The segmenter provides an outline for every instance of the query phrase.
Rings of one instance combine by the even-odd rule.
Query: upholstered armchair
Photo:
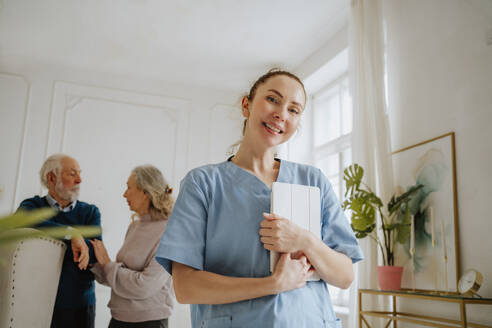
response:
[[[0,246],[0,327],[5,328],[48,328],[50,325],[66,246],[63,242],[49,237],[33,237],[18,240]]]

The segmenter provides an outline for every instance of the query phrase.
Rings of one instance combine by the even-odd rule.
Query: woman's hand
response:
[[[103,242],[97,239],[90,240],[90,241],[93,247],[96,258],[98,262],[101,266],[105,266],[107,263],[111,262],[111,260],[108,254]]]
[[[310,276],[313,273],[309,270],[311,266],[304,255],[301,256],[297,259],[292,259],[290,254],[286,253],[282,253],[275,267],[275,271],[273,272],[272,276],[277,283],[278,293],[286,291],[303,287],[306,283],[306,281]]]
[[[305,242],[308,237],[307,235],[309,232],[301,228],[289,220],[280,217],[274,214],[267,213],[263,213],[265,220],[261,222],[261,228],[259,232],[261,241],[264,245],[264,248],[271,251],[286,253],[293,253],[301,251],[305,248]]]

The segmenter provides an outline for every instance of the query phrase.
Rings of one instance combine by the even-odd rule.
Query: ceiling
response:
[[[85,70],[156,79],[179,84],[201,86],[224,90],[238,90],[250,84],[253,79],[268,68],[278,66],[293,70],[327,42],[345,23],[349,5],[349,0],[310,0],[306,1],[286,0],[251,0],[247,1],[229,0],[175,0],[0,0],[0,56],[17,56]]]

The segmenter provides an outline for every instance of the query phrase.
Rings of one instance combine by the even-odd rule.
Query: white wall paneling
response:
[[[84,123],[74,121],[75,117],[80,119],[79,114],[75,114],[79,109],[86,110],[93,114],[91,121],[83,128],[90,132],[91,127],[96,127],[96,121],[106,118],[104,122],[107,132],[116,130],[119,116],[121,122],[125,121],[122,113],[118,113],[120,109],[127,112],[134,111],[135,117],[127,116],[130,130],[128,134],[130,137],[132,133],[143,134],[152,127],[145,124],[153,124],[152,117],[158,121],[163,120],[174,124],[173,135],[166,135],[174,140],[158,140],[161,146],[165,144],[173,144],[174,148],[172,151],[173,159],[172,176],[167,175],[168,179],[175,184],[177,179],[183,175],[187,161],[187,142],[188,112],[190,105],[190,101],[182,99],[157,95],[138,93],[122,90],[76,84],[58,81],[55,85],[54,98],[50,116],[51,117],[47,143],[47,155],[59,151],[71,151],[66,146],[66,138],[72,135],[70,129],[75,127],[79,128]],[[155,130],[149,132],[156,132],[163,127],[154,126]],[[156,152],[160,150],[156,148]]]
[[[235,107],[228,105],[215,105],[210,111],[210,120],[208,132],[208,162],[211,163],[220,159],[225,159],[230,148],[236,141],[240,140],[242,135],[243,121],[240,107]]]
[[[40,167],[46,156],[62,151],[72,155],[79,161],[82,171],[81,200],[96,204],[101,210],[104,241],[113,259],[121,246],[131,215],[123,196],[127,177],[133,167],[140,164],[151,163],[160,168],[178,195],[180,181],[189,170],[199,165],[224,160],[229,146],[239,138],[241,123],[239,106],[217,104],[235,103],[236,95],[229,92],[133,77],[125,77],[63,67],[16,57],[0,61],[1,69],[5,74],[0,73],[0,137],[1,163],[0,182],[0,212],[15,210],[21,201],[38,193],[42,195],[47,192],[40,187],[38,174]],[[106,327],[111,315],[106,305],[110,296],[109,288],[96,284],[97,306],[96,327]],[[170,327],[191,327],[189,306],[178,304],[170,320]]]
[[[126,187],[126,182],[132,168],[138,165],[150,163],[158,167],[172,186],[177,186],[186,168],[188,154],[187,135],[189,101],[174,98],[64,82],[56,82],[51,111],[51,120],[47,143],[47,155],[58,152],[63,152],[74,156],[81,165],[83,180],[80,199],[97,205],[100,209],[104,240],[112,258],[115,258],[117,250],[121,247],[130,218],[130,212],[125,200],[122,196]],[[98,307],[97,325],[106,325],[110,317],[105,304],[110,296],[109,289],[97,285]]]
[[[1,169],[0,174],[0,215],[14,211],[16,207],[21,172],[20,167],[22,166],[24,145],[26,130],[26,123],[28,116],[31,83],[24,76],[4,73],[0,73],[0,141],[0,165]]]

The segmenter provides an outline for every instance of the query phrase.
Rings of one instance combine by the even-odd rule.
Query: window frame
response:
[[[352,129],[349,133],[343,134],[336,138],[317,146],[315,144],[316,125],[315,124],[318,110],[317,106],[330,90],[337,86],[338,86],[339,107],[340,115],[340,131],[343,133],[343,108],[341,86],[347,80],[347,90],[349,90],[349,73],[348,70],[333,80],[311,95],[311,106],[312,110],[311,121],[311,126],[313,127],[311,137],[311,145],[312,163],[316,166],[321,159],[326,158],[331,155],[340,154],[338,158],[338,167],[339,171],[338,178],[338,193],[341,199],[338,200],[342,203],[343,201],[344,188],[343,181],[343,167],[344,159],[342,153],[346,150],[352,148]]]
[[[350,160],[352,157],[352,140],[353,126],[349,133],[343,134],[343,92],[341,88],[344,82],[346,85],[346,90],[349,91],[350,85],[348,68],[344,73],[339,76],[325,85],[310,96],[310,106],[312,110],[312,114],[310,118],[310,123],[312,128],[310,137],[311,149],[311,161],[316,167],[321,168],[318,164],[321,160],[333,155],[338,154],[338,195],[340,195],[339,203],[343,203],[344,189],[345,191],[343,180],[344,159],[343,152],[350,148]],[[316,141],[316,121],[320,108],[318,108],[323,98],[327,97],[327,94],[338,85],[337,95],[339,99],[340,136],[336,138],[319,145],[315,145]],[[330,296],[336,312],[338,316],[348,316],[348,312],[350,308],[351,296],[350,289],[345,290],[339,289],[333,286],[328,286],[330,290]],[[353,104],[351,100],[352,118],[353,116]],[[327,178],[332,179],[328,175]]]

